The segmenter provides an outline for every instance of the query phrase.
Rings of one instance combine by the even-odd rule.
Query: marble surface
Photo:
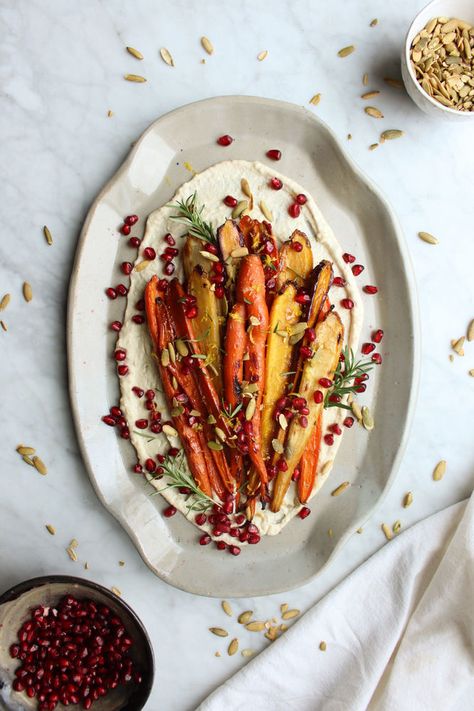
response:
[[[0,332],[1,350],[2,436],[0,516],[0,589],[29,577],[50,573],[81,575],[120,589],[148,627],[156,650],[156,683],[147,710],[188,711],[246,661],[241,657],[213,656],[226,645],[207,631],[209,625],[238,626],[224,615],[217,600],[194,597],[165,585],[146,568],[125,533],[101,506],[90,485],[79,455],[68,402],[65,339],[66,296],[78,234],[91,200],[124,159],[131,142],[160,114],[191,101],[220,94],[248,94],[272,97],[307,105],[311,96],[320,91],[323,99],[313,110],[332,127],[357,163],[383,189],[401,221],[417,275],[422,323],[422,373],[419,400],[408,448],[393,489],[361,535],[355,535],[329,570],[312,583],[287,595],[234,602],[234,610],[255,609],[259,617],[274,616],[281,601],[305,610],[385,542],[379,523],[400,519],[404,528],[471,493],[473,479],[474,380],[467,373],[474,365],[474,343],[466,344],[466,356],[449,361],[450,339],[463,335],[474,313],[473,266],[474,261],[472,168],[474,157],[473,128],[442,123],[424,116],[402,91],[385,85],[383,76],[399,77],[399,56],[406,28],[424,1],[403,0],[390,6],[377,0],[320,2],[275,0],[271,3],[173,0],[160,1],[88,0],[72,4],[56,0],[1,0],[2,33],[1,92],[3,231],[0,247],[0,290],[13,296],[1,317],[9,330]],[[362,73],[369,72],[369,86],[382,92],[373,103],[383,109],[385,120],[373,120],[362,111]],[[20,441],[35,446],[49,468],[45,478],[23,463],[14,449]],[[401,128],[407,135],[372,151],[367,150],[384,128]],[[442,482],[432,482],[432,466],[443,457],[449,466]],[[70,561],[64,550],[73,536],[79,540],[78,563]],[[435,248],[417,239],[419,229],[435,233],[441,242]],[[216,48],[212,58],[204,54],[198,39],[206,33]],[[157,51],[167,46],[175,58],[175,69],[164,65]],[[20,294],[24,279],[32,284],[34,299],[27,305]],[[147,84],[131,84],[121,78],[128,72],[146,75]],[[337,58],[337,49],[355,43],[357,51],[346,59]],[[261,649],[265,645],[248,632],[241,645]],[[42,235],[42,224],[50,226],[55,243],[49,248]],[[146,56],[140,63],[124,51],[131,44]],[[407,510],[400,505],[407,490],[414,491],[414,504]],[[264,48],[270,53],[261,64],[255,57]],[[58,529],[54,538],[45,531],[46,522]],[[373,17],[380,19],[376,28],[368,27]]]

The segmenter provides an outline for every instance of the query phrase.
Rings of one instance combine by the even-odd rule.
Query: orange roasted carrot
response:
[[[322,417],[323,413],[321,413],[314,428],[299,464],[300,472],[300,476],[298,480],[298,495],[301,503],[306,503],[313,489],[316,478],[316,474],[318,463],[321,442],[322,430]]]
[[[262,264],[258,255],[249,255],[243,258],[239,271],[236,288],[236,296],[239,301],[245,303],[246,307],[247,321],[249,325],[248,352],[248,358],[244,363],[244,379],[256,386],[254,412],[249,416],[253,431],[249,439],[249,454],[253,464],[258,473],[262,486],[268,482],[266,468],[261,451],[261,406],[263,398],[265,370],[265,348],[269,319],[268,308],[266,302],[265,277]]]
[[[243,368],[243,358],[247,349],[246,314],[245,305],[242,303],[236,303],[229,314],[227,324],[227,328],[225,340],[225,353],[223,361],[224,375],[224,396],[226,403],[232,410],[241,402],[242,394]]]

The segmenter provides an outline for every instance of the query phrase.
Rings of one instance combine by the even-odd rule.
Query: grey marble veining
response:
[[[417,276],[422,321],[423,361],[419,402],[406,455],[394,487],[362,535],[355,535],[333,566],[313,583],[287,595],[234,602],[235,610],[254,609],[263,617],[275,614],[281,601],[305,609],[385,542],[379,524],[400,519],[404,527],[470,494],[473,478],[474,379],[466,374],[474,365],[474,343],[466,345],[466,357],[448,361],[450,339],[462,335],[474,313],[472,266],[474,262],[472,166],[474,162],[474,138],[471,126],[443,124],[422,115],[404,92],[384,85],[383,76],[399,76],[399,53],[408,24],[425,0],[404,0],[391,6],[378,0],[318,2],[226,2],[85,0],[72,4],[57,0],[1,0],[2,47],[0,69],[2,152],[2,233],[0,241],[0,296],[9,291],[13,299],[1,316],[9,332],[0,331],[2,420],[2,451],[0,471],[0,589],[27,577],[56,572],[83,575],[120,588],[149,628],[157,655],[157,676],[149,711],[183,711],[192,709],[210,691],[243,663],[241,656],[215,658],[213,653],[226,647],[207,632],[208,625],[228,623],[216,600],[193,597],[165,585],[146,568],[124,532],[100,505],[90,485],[79,456],[68,402],[65,336],[66,295],[77,238],[89,204],[126,155],[130,144],[154,118],[180,105],[209,96],[234,93],[268,96],[306,105],[315,92],[323,93],[315,112],[331,126],[357,163],[384,190],[402,223]],[[45,478],[23,463],[14,449],[20,441],[34,445],[49,467]],[[383,90],[373,102],[387,117],[378,121],[363,114],[362,73],[369,72],[369,87]],[[368,148],[384,128],[402,128],[407,135],[370,152]],[[442,482],[432,482],[432,467],[442,457],[448,461],[448,471]],[[434,248],[417,240],[419,229],[436,233],[441,243]],[[79,563],[71,562],[64,551],[72,537],[79,539]],[[211,37],[216,53],[208,58],[198,42],[202,33]],[[165,66],[158,54],[161,45],[171,50],[177,67]],[[130,84],[121,77],[128,72],[146,75],[148,84]],[[27,305],[20,294],[24,279],[32,284],[34,299]],[[127,44],[140,48],[146,59],[140,63],[124,51]],[[337,49],[355,43],[357,52],[345,59],[337,58]],[[48,248],[42,234],[43,223],[50,227],[55,243]],[[414,491],[414,504],[407,510],[400,507],[407,490]],[[260,649],[263,645],[248,633],[242,644]],[[55,538],[45,532],[45,522],[57,527]],[[255,56],[265,48],[269,56],[260,64]],[[369,28],[371,18],[379,17],[378,27]]]

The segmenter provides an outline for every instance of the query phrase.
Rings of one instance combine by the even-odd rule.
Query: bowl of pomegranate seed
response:
[[[69,576],[46,576],[25,581],[8,590],[0,596],[0,704],[4,703],[7,709],[46,711],[61,710],[67,706],[98,711],[140,711],[145,705],[152,687],[154,672],[154,662],[152,646],[143,624],[131,608],[115,594],[98,584],[82,579]]]

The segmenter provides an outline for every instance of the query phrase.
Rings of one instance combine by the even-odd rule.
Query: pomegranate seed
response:
[[[299,397],[294,397],[292,402],[293,406],[296,410],[301,410],[301,408],[305,407],[306,403],[306,402],[305,398]]]
[[[303,194],[298,194],[295,199],[297,204],[302,205],[306,204],[307,200],[307,196]]]
[[[139,429],[146,429],[146,428],[148,425],[148,420],[146,419],[139,419],[135,421],[135,426]]]
[[[302,408],[301,407],[300,414],[303,415],[309,415],[310,411],[308,407],[306,406]]]
[[[230,135],[226,134],[221,136],[217,139],[217,143],[222,146],[226,147],[230,145],[231,145],[234,139]]]
[[[307,428],[308,424],[308,419],[305,415],[299,417],[299,423],[302,428]]]
[[[169,262],[170,263],[167,263],[163,269],[165,275],[170,276],[174,273],[175,269],[175,265],[173,263]]]
[[[315,403],[319,404],[323,402],[324,396],[322,392],[323,391],[317,390],[314,393],[313,398]]]
[[[117,349],[114,353],[114,357],[116,361],[124,361],[126,358],[126,351],[122,349]]]
[[[300,349],[300,354],[304,359],[308,359],[312,357],[313,353],[312,349],[307,346],[301,346]]]
[[[376,346],[372,343],[364,343],[361,348],[361,353],[365,355],[367,355],[374,351]]]
[[[283,185],[282,181],[279,179],[275,177],[270,180],[270,187],[275,190],[279,190],[282,189]]]
[[[118,332],[120,331],[122,327],[122,323],[119,321],[113,321],[110,325],[111,330]]]
[[[132,392],[139,398],[143,397],[144,392],[143,389],[140,388],[136,386],[135,386],[133,387],[132,388]]]
[[[144,323],[145,321],[145,317],[140,314],[136,314],[131,317],[132,322],[133,322],[140,325]]]
[[[177,510],[174,506],[170,505],[163,511],[163,515],[168,518],[173,516],[176,514]]]
[[[380,343],[382,340],[384,335],[384,331],[381,329],[379,329],[372,333],[372,341],[375,343]]]
[[[336,423],[333,424],[329,426],[329,430],[334,434],[339,435],[343,434],[342,433],[341,427]]]
[[[378,287],[371,285],[367,285],[363,287],[363,291],[368,294],[373,295],[378,293]]]
[[[306,517],[310,515],[311,511],[312,510],[308,507],[304,506],[299,512],[298,515],[301,519],[305,519]]]
[[[229,551],[233,556],[237,556],[240,554],[241,550],[238,546],[233,545],[229,545]]]
[[[138,463],[134,465],[133,469],[134,473],[142,473],[143,469],[141,464]]]
[[[332,386],[333,382],[328,378],[327,378],[324,377],[319,379],[319,385],[324,388],[329,388]]]
[[[363,373],[361,376],[354,378],[354,383],[357,384],[361,383],[369,379],[369,375],[367,373]]]
[[[371,360],[375,363],[380,365],[382,362],[382,356],[378,353],[374,353],[371,358]]]
[[[354,263],[356,258],[352,255],[348,253],[344,253],[343,256],[343,260],[347,263]]]
[[[203,513],[200,513],[195,516],[195,522],[199,525],[203,525],[205,524],[207,520],[207,516]]]
[[[341,305],[346,309],[350,310],[354,307],[354,303],[352,299],[346,298],[345,298],[340,301]]]
[[[311,328],[307,328],[305,331],[305,336],[307,341],[311,343],[315,341],[316,337],[315,329]]]
[[[301,210],[300,206],[296,203],[292,203],[288,208],[288,212],[291,217],[295,218],[299,217]]]
[[[334,435],[330,434],[326,434],[324,437],[324,441],[327,445],[332,446],[334,443]]]
[[[106,294],[109,299],[114,300],[117,298],[117,293],[115,289],[111,287],[108,287],[105,292]]]
[[[121,296],[126,296],[128,293],[128,288],[123,284],[118,284],[115,288],[117,294]]]
[[[356,389],[355,387],[355,390],[357,393],[361,393],[365,392],[366,388],[367,387],[365,383],[361,383]]]
[[[130,237],[128,241],[128,243],[131,247],[136,248],[140,247],[141,241],[139,238],[135,237]]]
[[[329,396],[329,402],[337,403],[341,402],[342,398],[340,395],[334,393]]]
[[[103,422],[109,426],[110,426],[114,427],[116,424],[116,422],[114,418],[110,416],[106,415],[108,416],[104,416],[101,418]]]
[[[162,426],[160,422],[152,422],[151,426],[150,424],[150,429],[152,433],[157,434],[161,433],[162,431]]]
[[[145,311],[145,304],[143,299],[140,299],[140,300],[136,302],[135,307],[138,311]]]
[[[276,466],[277,466],[278,471],[279,471],[283,472],[288,470],[288,465],[285,459],[284,458],[280,458],[278,461]]]
[[[249,534],[248,541],[248,542],[250,545],[254,545],[259,543],[261,539],[259,534],[254,534]]]
[[[350,428],[353,426],[354,422],[354,418],[350,416],[349,416],[344,419],[343,423],[345,427]]]
[[[9,649],[11,658],[17,658],[20,652],[20,646],[17,644],[12,644]]]
[[[342,277],[334,277],[333,282],[333,286],[340,287],[344,287],[346,284],[346,282],[344,278]]]
[[[215,542],[217,550],[224,550],[227,548],[227,544],[223,541],[217,541]]]
[[[354,276],[357,276],[361,274],[364,269],[364,266],[359,264],[356,264],[352,266],[352,272]]]
[[[173,246],[176,244],[176,241],[173,236],[169,233],[167,233],[164,237],[164,239],[168,245]]]
[[[220,262],[218,263],[214,263],[214,264],[213,268],[216,273],[221,274],[224,272],[224,265]]]
[[[121,233],[126,236],[130,234],[131,229],[130,225],[128,225],[124,223],[121,227],[120,230]]]
[[[127,365],[123,365],[123,364],[118,366],[117,371],[120,376],[125,376],[128,372],[129,369]]]
[[[168,452],[168,455],[172,457],[176,457],[179,453],[179,448],[175,447],[171,447]]]
[[[193,306],[187,310],[186,313],[187,318],[191,319],[196,318],[198,314],[198,310],[197,307]]]
[[[132,226],[138,222],[139,220],[138,216],[134,214],[126,216],[123,222],[127,225]]]
[[[154,248],[150,247],[146,247],[143,251],[143,255],[146,260],[154,260],[156,257],[156,252]]]
[[[241,526],[246,520],[246,518],[244,514],[239,514],[235,516],[235,521],[238,526]]]
[[[237,204],[238,203],[237,199],[232,196],[228,195],[224,198],[224,200],[223,201],[225,205],[231,208],[234,208]]]
[[[296,294],[295,299],[296,303],[304,304],[308,303],[311,299],[311,298],[307,293],[301,292]]]
[[[199,544],[203,546],[211,543],[211,536],[207,534],[203,534],[199,539]]]
[[[145,460],[145,468],[148,472],[152,473],[155,472],[156,468],[156,465],[153,459],[149,458]]]
[[[121,265],[121,271],[126,275],[130,275],[131,271],[132,273],[133,265],[129,262],[123,262]]]
[[[271,149],[267,151],[266,155],[269,159],[273,160],[278,161],[281,159],[281,151],[277,149]]]

